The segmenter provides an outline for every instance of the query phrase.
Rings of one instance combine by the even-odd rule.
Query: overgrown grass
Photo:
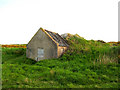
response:
[[[2,68],[2,80],[3,88],[119,88],[119,84],[120,84],[118,81],[120,73],[118,69],[120,67],[119,62],[120,58],[119,57],[120,46],[114,46],[108,43],[103,43],[98,41],[90,40],[89,41],[77,35],[69,35],[66,39],[69,44],[69,48],[61,58],[56,59],[42,60],[38,62],[36,62],[33,60],[26,58],[25,49],[19,48],[18,49],[12,48],[3,48],[2,51]]]

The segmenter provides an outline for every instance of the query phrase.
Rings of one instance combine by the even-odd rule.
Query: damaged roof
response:
[[[45,33],[46,32],[60,45],[58,46],[69,46],[65,40],[57,33],[52,32],[45,29]]]

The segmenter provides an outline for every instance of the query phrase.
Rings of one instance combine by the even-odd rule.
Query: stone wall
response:
[[[26,53],[26,57],[33,59],[37,61],[44,59],[57,58],[57,44],[52,40],[51,39],[46,33],[41,30],[38,30],[38,31],[33,37],[30,41],[27,46]],[[38,48],[40,48],[44,49],[44,57],[38,57]]]

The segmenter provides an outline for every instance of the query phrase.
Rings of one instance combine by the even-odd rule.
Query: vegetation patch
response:
[[[38,62],[35,61],[30,59],[26,58],[26,48],[18,48],[2,47],[2,82],[3,88],[120,88],[119,85],[120,84],[118,81],[120,73],[119,70],[120,64],[119,66],[120,58],[120,54],[119,56],[120,48],[120,44],[118,43],[117,42],[115,46],[113,43],[107,43],[103,41],[97,40],[99,41],[90,40],[86,40],[78,35],[72,35],[70,34],[65,38],[69,45],[69,49],[59,58],[55,59],[42,60]]]

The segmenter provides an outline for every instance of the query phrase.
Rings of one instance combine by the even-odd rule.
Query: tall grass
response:
[[[118,88],[118,84],[120,84],[118,81],[119,71],[119,54],[120,47],[118,46],[114,46],[108,43],[98,42],[100,41],[89,40],[89,41],[77,35],[69,35],[66,39],[69,45],[69,49],[59,58],[55,59],[42,60],[38,62],[36,62],[33,60],[26,58],[25,51],[25,49],[19,49],[21,48],[15,49],[7,48],[3,48],[3,53],[2,57],[3,61],[2,67],[3,65],[3,71],[2,75],[3,75],[2,79],[3,83],[3,88]]]

